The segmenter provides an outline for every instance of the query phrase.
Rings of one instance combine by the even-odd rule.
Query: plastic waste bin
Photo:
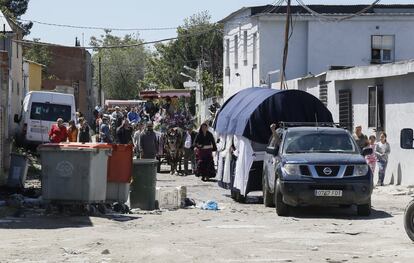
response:
[[[130,208],[139,208],[143,210],[152,210],[156,209],[156,181],[157,165],[158,161],[154,159],[138,159],[133,161],[133,180],[131,184],[130,201]]]
[[[64,143],[62,144],[44,144],[39,147],[39,151],[41,156],[42,172],[42,194],[44,200],[52,201],[71,202],[94,203],[104,202],[106,199],[107,175],[107,161],[112,149],[111,145],[105,144],[88,143],[84,144],[74,143]]]
[[[132,176],[132,169],[133,149],[133,145],[116,144],[112,144],[112,153],[108,160],[107,192],[106,197],[107,201],[123,203],[127,202],[129,196],[130,188],[130,184]]]
[[[28,168],[28,160],[25,155],[15,153],[11,153],[11,160],[9,173],[7,182],[7,186],[11,188],[24,188],[24,186],[27,174]]]

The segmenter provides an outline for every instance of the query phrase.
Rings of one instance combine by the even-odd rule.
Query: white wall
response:
[[[11,67],[9,73],[9,99],[9,130],[10,134],[14,134],[18,128],[18,124],[14,123],[13,118],[14,114],[20,114],[21,110],[22,103],[24,96],[23,69],[23,61],[22,46],[16,42],[12,42],[11,54],[9,52],[9,57],[11,60]],[[14,39],[18,39],[17,36],[13,36]]]
[[[328,89],[328,108],[332,113],[335,121],[339,121],[338,91],[342,89],[352,89],[353,113],[353,120],[354,126],[361,125],[364,133],[368,136],[375,135],[378,139],[378,135],[373,129],[368,127],[368,86],[379,84],[383,84],[384,88],[385,120],[385,128],[391,148],[391,153],[389,157],[389,162],[385,182],[389,183],[394,175],[394,183],[400,182],[405,185],[409,185],[414,184],[414,161],[414,150],[404,150],[400,148],[400,131],[404,128],[414,128],[414,74],[402,76],[398,76],[381,79],[368,79],[331,82]],[[377,180],[377,175],[375,172],[375,180]]]
[[[252,18],[245,18],[250,14],[250,10],[246,10],[235,17],[224,26],[223,55],[223,93],[224,98],[228,98],[241,89],[252,87],[252,84],[257,87],[260,83],[258,69],[253,69],[253,33],[258,33],[258,25],[256,19]],[[225,69],[227,65],[226,56],[227,49],[226,44],[226,39],[230,40],[229,60],[230,76],[225,76]],[[247,55],[247,63],[244,62],[244,30],[248,30]],[[235,53],[234,36],[238,35],[238,67],[235,69]],[[259,60],[259,45],[260,39],[259,34],[257,34],[257,64]],[[252,81],[252,72],[253,74],[253,84]]]
[[[388,175],[393,174],[397,178],[400,176],[404,185],[414,185],[414,150],[404,150],[400,148],[400,131],[404,128],[414,128],[414,74],[410,74],[405,76],[389,78],[384,79],[384,97],[386,114],[385,118],[386,126],[386,130],[391,148],[391,153],[389,163]]]
[[[369,65],[371,58],[371,35],[395,35],[395,60],[397,61],[414,58],[414,30],[413,32],[414,20],[410,17],[406,17],[402,22],[400,18],[376,17],[370,19],[366,18],[357,19],[336,23],[332,23],[316,21],[309,21],[308,70],[314,74],[318,74],[327,70],[330,65]]]
[[[261,34],[260,41],[260,77],[267,81],[267,73],[282,68],[284,46],[285,30],[285,25],[284,21],[264,20],[260,20],[260,30]],[[305,76],[307,73],[307,62],[308,28],[307,21],[295,21],[294,31],[289,43],[289,50],[287,63],[286,78],[289,79]],[[271,83],[277,81],[279,78],[279,74],[275,74],[271,76]]]
[[[395,52],[394,56],[395,62],[414,58],[414,15],[388,15],[384,16],[378,15],[356,18],[341,22],[323,22],[313,17],[295,16],[293,20],[293,34],[289,42],[289,50],[286,75],[288,80],[303,77],[310,72],[316,75],[327,70],[331,66],[357,66],[370,65],[371,59],[371,35],[395,35]],[[253,86],[259,86],[261,81],[267,83],[267,72],[282,68],[282,57],[284,45],[285,21],[283,16],[269,16],[247,17],[250,11],[247,9],[225,23],[224,39],[230,39],[230,77],[224,77],[224,97],[227,98],[239,90],[252,86],[252,34],[257,31],[258,37],[258,44],[257,69],[253,69]],[[243,32],[246,28],[249,32],[249,56],[247,65],[243,65]],[[239,66],[237,71],[234,67],[234,34],[239,34]],[[278,82],[279,74],[273,74],[271,78],[271,83]],[[224,60],[226,56],[226,50],[224,50]]]

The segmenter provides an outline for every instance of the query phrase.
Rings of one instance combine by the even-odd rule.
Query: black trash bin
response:
[[[130,201],[130,208],[139,208],[143,210],[156,210],[156,181],[157,167],[158,161],[154,159],[138,159],[133,161],[133,180],[131,184]]]

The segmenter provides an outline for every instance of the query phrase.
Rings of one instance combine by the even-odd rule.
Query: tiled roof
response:
[[[318,13],[325,14],[352,14],[356,13],[369,6],[370,5],[308,5],[309,8]],[[397,4],[393,5],[376,5],[364,13],[368,13],[373,14],[378,13],[394,13],[392,12],[401,13],[414,13],[414,4],[400,5]],[[263,6],[259,6],[251,7],[251,14],[254,15],[262,13],[268,13],[285,14],[287,10],[286,6],[275,7],[271,5],[267,5]],[[291,7],[291,13],[309,14],[309,12],[301,6],[295,5]]]
[[[369,6],[370,5],[308,5],[309,8],[318,13],[323,14],[354,14]],[[403,13],[414,13],[414,5],[376,5],[364,13],[374,14],[377,13],[390,13],[394,12]],[[271,5],[267,5],[263,6],[257,6],[251,7],[252,15],[263,13],[282,14],[286,14],[286,6],[275,7]],[[295,14],[295,13],[304,14],[310,14],[307,10],[301,6],[294,5],[296,6],[291,6],[291,12]]]
[[[354,14],[370,6],[368,5],[307,5],[309,8],[318,13],[326,15],[347,15]],[[414,4],[392,4],[388,5],[376,5],[365,12],[365,14],[414,14]],[[277,14],[286,14],[287,10],[286,5],[276,7],[272,5],[263,5],[265,6],[260,6],[244,7],[230,14],[219,22],[225,22],[243,11],[250,10],[252,16],[266,13]],[[290,7],[293,14],[310,14],[308,10],[298,5],[294,5]]]

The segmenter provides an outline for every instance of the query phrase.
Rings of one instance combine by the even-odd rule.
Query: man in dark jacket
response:
[[[132,135],[133,131],[130,125],[128,120],[125,118],[123,121],[121,126],[117,128],[116,132],[117,138],[117,143],[122,144],[132,144]]]
[[[153,123],[148,121],[147,126],[145,131],[141,133],[140,138],[140,147],[141,159],[155,159],[157,154],[158,144],[158,140],[156,135],[154,131],[153,130]]]

